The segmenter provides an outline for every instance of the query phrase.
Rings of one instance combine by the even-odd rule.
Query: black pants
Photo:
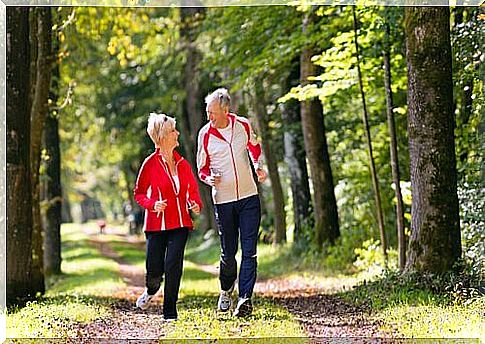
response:
[[[146,232],[146,284],[148,295],[154,295],[159,289],[164,274],[165,276],[164,294],[163,307],[163,313],[165,318],[177,318],[176,305],[183,268],[183,263],[184,251],[188,236],[188,228],[183,228],[158,232]]]

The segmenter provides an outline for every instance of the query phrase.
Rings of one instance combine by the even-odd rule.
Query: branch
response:
[[[73,22],[75,17],[76,11],[74,8],[71,13],[60,27],[55,30],[58,32],[62,32],[68,26]]]
[[[76,83],[75,81],[71,81],[69,84],[68,89],[65,96],[64,100],[60,106],[53,106],[51,109],[55,111],[57,111],[61,110],[67,106],[72,104],[72,96],[74,92],[74,88],[76,87]]]

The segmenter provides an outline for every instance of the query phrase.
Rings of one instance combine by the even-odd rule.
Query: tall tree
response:
[[[371,169],[371,177],[373,186],[376,205],[376,212],[380,234],[381,245],[384,256],[387,257],[387,242],[384,223],[378,179],[374,160],[372,142],[368,117],[365,94],[363,86],[363,80],[360,64],[360,54],[358,40],[358,24],[356,15],[355,6],[353,6],[352,9],[354,29],[354,41],[356,53],[358,77],[360,90],[363,106],[363,121],[365,130],[367,146],[368,146],[369,161]]]
[[[396,216],[398,239],[399,263],[399,268],[401,271],[405,269],[406,255],[406,241],[404,229],[404,207],[400,184],[400,174],[398,156],[396,128],[393,110],[394,109],[392,89],[390,58],[390,28],[389,21],[385,20],[384,27],[385,32],[383,52],[384,69],[385,73],[384,80],[386,96],[386,109],[389,133],[390,137],[390,153],[393,182],[395,186],[396,208]]]
[[[46,276],[61,273],[61,235],[60,231],[62,206],[61,173],[61,162],[60,149],[58,109],[57,107],[59,88],[59,62],[58,60],[53,70],[51,90],[49,98],[54,106],[50,112],[46,119],[43,135],[43,147],[46,151],[47,159],[45,162],[45,177],[42,183],[42,188],[43,204],[45,204],[44,229],[44,271]],[[58,53],[58,41],[56,38],[54,53]]]
[[[452,66],[450,35],[450,13],[448,7],[406,7],[405,12],[406,49],[408,70],[408,131],[411,167],[412,209],[411,234],[407,269],[423,272],[440,273],[448,271],[461,256],[461,243],[459,221],[457,190],[457,178],[454,137]]]
[[[301,116],[305,148],[309,162],[310,167],[310,171],[313,187],[313,197],[315,225],[315,238],[316,244],[320,247],[325,242],[333,244],[340,234],[336,201],[334,190],[334,186],[326,137],[322,103],[318,98],[308,100],[304,100],[301,104]],[[303,47],[300,62],[300,71],[301,85],[304,86],[310,83],[309,77],[316,75],[316,66],[312,63],[311,59],[314,54],[313,46],[310,44]],[[315,20],[315,15],[314,10],[311,10],[304,16],[302,29],[304,35]]]
[[[29,43],[29,7],[11,7],[6,9],[7,19],[7,113],[6,117],[7,135],[7,173],[7,251],[6,259],[7,267],[7,302],[11,303],[16,298],[35,294],[37,290],[33,287],[31,278],[32,228],[32,217],[27,215],[31,213],[32,205],[32,196],[30,166],[30,105],[28,101],[29,95],[30,78],[29,57],[30,52]]]
[[[33,22],[36,27],[33,31],[35,37],[34,41],[36,45],[35,68],[35,83],[32,89],[33,93],[32,97],[31,118],[31,146],[30,157],[32,184],[32,216],[33,220],[32,243],[33,282],[39,292],[45,292],[44,282],[43,255],[43,232],[40,208],[40,193],[39,174],[41,158],[41,152],[42,134],[48,113],[48,98],[51,78],[52,52],[52,16],[50,7],[38,7],[32,9],[34,19]]]
[[[185,149],[188,159],[195,169],[196,163],[195,155],[197,144],[197,134],[203,123],[202,119],[205,111],[201,107],[200,73],[198,65],[201,59],[201,55],[195,43],[195,41],[200,30],[200,26],[205,14],[205,9],[201,7],[183,7],[181,10],[181,35],[186,59],[183,74],[183,85],[185,93],[181,130],[186,141]],[[211,197],[210,190],[205,184],[199,181],[199,188],[204,206],[201,216],[202,221],[201,226],[204,231],[210,228],[216,228]]]
[[[264,153],[273,195],[274,219],[275,234],[273,239],[273,243],[278,244],[282,243],[286,241],[286,214],[284,197],[280,177],[278,170],[277,158],[271,146],[272,140],[272,135],[269,129],[268,120],[266,112],[265,97],[262,80],[255,80],[251,88],[252,91],[250,96],[252,100],[252,106],[258,126],[259,132],[262,142],[262,146]]]
[[[301,242],[303,235],[303,225],[311,215],[311,198],[306,161],[306,153],[304,149],[304,145],[301,139],[303,135],[302,130],[300,108],[300,103],[294,99],[290,99],[280,105],[284,130],[284,143],[285,159],[290,175],[290,183],[293,201],[294,233],[294,242]],[[299,61],[295,61],[286,79],[286,89],[287,91],[299,84],[300,72],[300,68]]]

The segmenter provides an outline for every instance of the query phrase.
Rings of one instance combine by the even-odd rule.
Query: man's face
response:
[[[222,127],[227,124],[227,109],[221,107],[218,102],[214,101],[210,103],[206,107],[208,120],[211,121],[211,122],[214,127]]]

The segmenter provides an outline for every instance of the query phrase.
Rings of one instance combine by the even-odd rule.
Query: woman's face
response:
[[[207,105],[207,116],[209,121],[211,121],[212,125],[217,128],[227,125],[227,109],[221,107],[218,102],[214,101],[213,101]]]
[[[179,146],[178,138],[180,134],[176,128],[175,125],[174,125],[169,128],[168,127],[165,133],[165,136],[162,141],[167,146],[171,148],[174,148]]]

